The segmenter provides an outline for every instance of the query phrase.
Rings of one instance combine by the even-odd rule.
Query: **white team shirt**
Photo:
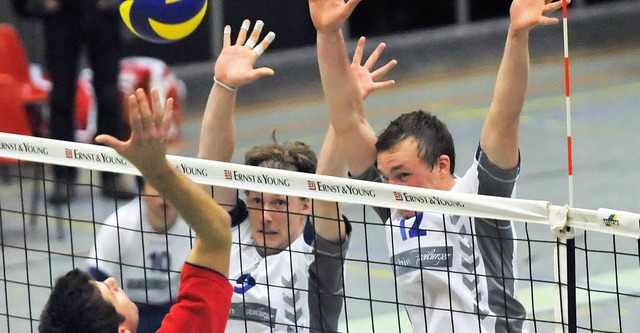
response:
[[[473,270],[479,276],[485,275],[482,257],[474,251],[473,241],[470,234],[471,226],[469,217],[461,217],[453,219],[450,215],[422,212],[409,219],[403,219],[398,210],[392,210],[391,222],[386,225],[388,247],[390,256],[395,264],[397,283],[400,303],[406,304],[414,332],[486,332],[481,328],[476,302],[482,309],[486,309],[487,284],[485,280],[476,278]],[[477,177],[473,178],[475,168],[472,167],[463,178],[458,178],[451,192],[470,193],[477,193]]]
[[[336,331],[343,304],[343,264],[350,240],[350,226],[347,220],[347,236],[342,245],[331,244],[320,237],[315,237],[311,227],[307,224],[303,233],[291,242],[290,246],[278,253],[262,257],[258,251],[251,234],[250,221],[246,219],[232,228],[232,243],[229,279],[234,289],[229,320],[226,329],[228,333],[247,332],[309,332],[309,327],[315,327],[317,332],[321,326],[324,331]],[[320,293],[323,299],[317,298]]]
[[[131,300],[135,302],[159,305],[164,305],[175,302],[178,294],[180,274],[183,265],[191,248],[192,243],[191,236],[195,236],[182,217],[178,216],[176,223],[165,233],[159,233],[153,229],[147,218],[147,208],[145,202],[138,199],[134,199],[109,216],[99,231],[96,238],[96,248],[92,249],[88,263],[89,267],[95,267],[99,270],[117,279]],[[96,249],[98,259],[96,264]]]
[[[233,241],[231,252],[231,261],[229,277],[234,288],[230,316],[225,332],[287,332],[287,327],[300,326],[310,327],[309,311],[305,311],[308,303],[308,292],[304,292],[308,287],[308,275],[309,266],[313,260],[313,247],[305,243],[302,235],[292,242],[289,247],[279,253],[263,257],[258,253],[251,235],[250,224],[246,221],[232,229]],[[303,332],[309,330],[297,330]]]
[[[387,245],[391,261],[394,265],[399,304],[405,304],[414,332],[496,332],[509,330],[516,332],[526,331],[523,325],[525,313],[524,307],[515,299],[516,289],[514,279],[515,275],[515,232],[510,221],[501,221],[500,234],[502,238],[486,236],[497,234],[497,227],[484,219],[425,212],[421,212],[408,219],[403,219],[400,211],[392,210],[386,225]],[[518,171],[500,171],[478,150],[478,157],[462,178],[457,177],[452,192],[477,194],[483,178],[483,190],[489,189],[494,193],[511,196],[515,193],[515,179]],[[373,173],[371,168],[362,178],[373,180]],[[504,274],[507,282],[493,277]],[[504,320],[506,310],[510,321]]]

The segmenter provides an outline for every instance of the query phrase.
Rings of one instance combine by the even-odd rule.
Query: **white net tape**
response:
[[[457,193],[356,180],[272,169],[168,155],[168,160],[195,182],[208,185],[232,187],[247,190],[292,195],[317,199],[400,209],[530,222],[548,225],[558,237],[568,236],[562,231],[567,227],[631,237],[640,238],[640,214],[612,209],[600,208],[596,210],[573,208],[563,205],[553,205],[550,201],[517,199]],[[109,147],[10,134],[0,132],[0,157],[11,158],[27,161],[76,167],[95,170],[140,175],[139,170]]]

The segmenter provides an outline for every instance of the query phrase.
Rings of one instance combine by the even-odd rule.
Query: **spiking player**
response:
[[[132,137],[125,143],[111,136],[100,135],[95,140],[110,146],[136,166],[149,183],[165,198],[170,201],[196,234],[195,242],[182,269],[178,301],[164,319],[159,332],[223,332],[228,318],[232,291],[227,279],[231,240],[229,214],[204,191],[182,174],[166,159],[167,139],[173,104],[170,98],[163,113],[157,89],[151,91],[152,107],[148,106],[147,97],[142,88],[129,98],[130,121],[132,126]],[[40,318],[39,332],[46,333],[52,332],[135,333],[138,325],[138,311],[135,305],[118,285],[114,277],[98,283],[86,274],[76,269],[58,279]]]
[[[98,281],[103,281],[110,277],[118,278],[121,282],[122,288],[136,305],[139,312],[139,323],[137,333],[154,333],[160,328],[161,322],[177,299],[181,270],[191,248],[192,234],[187,224],[172,205],[164,200],[154,188],[141,177],[137,177],[138,185],[141,191],[141,198],[133,200],[120,208],[108,217],[96,236],[96,246],[92,250],[88,260],[90,274]]]
[[[452,137],[445,125],[433,115],[423,111],[416,111],[399,116],[377,137],[365,116],[356,78],[351,74],[341,26],[359,2],[355,0],[310,0],[311,17],[316,28],[320,70],[331,124],[342,147],[343,158],[348,162],[350,173],[358,178],[433,189],[509,197],[513,195],[520,164],[518,145],[519,120],[527,87],[529,62],[528,47],[528,32],[536,26],[559,23],[558,19],[545,16],[561,7],[561,2],[550,3],[544,0],[514,0],[510,8],[511,20],[503,58],[498,74],[493,100],[485,121],[474,163],[462,177],[454,175],[455,153]],[[378,209],[378,213],[387,226],[387,240],[390,257],[394,265],[400,304],[406,304],[414,332],[520,332],[524,330],[525,309],[516,298],[515,273],[515,235],[511,221],[504,221],[398,210]]]

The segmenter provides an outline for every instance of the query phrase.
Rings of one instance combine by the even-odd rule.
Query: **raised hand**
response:
[[[545,16],[561,8],[562,8],[562,1],[549,2],[551,0],[514,0],[511,5],[510,10],[511,23],[509,28],[514,32],[526,32],[538,25],[550,25],[559,23],[559,19]],[[568,4],[571,0],[567,0]]]
[[[168,144],[167,136],[170,125],[173,112],[173,98],[168,98],[164,110],[163,110],[158,91],[156,88],[151,89],[151,107],[149,106],[146,94],[143,89],[140,88],[128,98],[129,119],[131,126],[131,136],[126,142],[119,140],[112,136],[103,134],[96,137],[96,142],[104,144],[114,149],[121,155],[131,162],[143,173],[151,173],[159,166],[159,162],[165,158]]]
[[[343,0],[309,0],[309,5],[311,18],[315,27],[318,32],[333,31],[340,29],[342,25],[350,15],[357,5],[362,0],[349,0],[346,2]]]
[[[250,83],[261,77],[268,75],[273,75],[274,71],[270,68],[265,67],[254,69],[254,65],[259,56],[266,50],[275,38],[275,33],[269,32],[259,44],[258,41],[264,24],[261,20],[256,21],[252,32],[247,40],[248,31],[251,22],[248,20],[244,20],[237,37],[235,44],[231,45],[231,28],[228,24],[224,29],[223,47],[215,65],[214,72],[216,80],[231,88],[238,88],[243,85]]]
[[[364,65],[361,65],[366,39],[364,36],[359,38],[350,67],[358,81],[362,98],[364,101],[374,90],[383,89],[395,85],[395,80],[377,81],[397,65],[397,61],[393,59],[383,66],[373,71],[372,70],[387,45],[384,42],[379,44],[366,61]]]

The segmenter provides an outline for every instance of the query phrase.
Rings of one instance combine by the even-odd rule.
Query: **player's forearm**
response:
[[[503,58],[499,69],[492,103],[484,125],[481,140],[481,146],[491,161],[501,168],[508,169],[512,168],[517,164],[518,158],[519,125],[520,115],[523,107],[527,89],[529,68],[528,33],[524,32],[514,33],[510,31],[506,43]]]
[[[199,186],[182,174],[166,160],[148,170],[141,170],[143,175],[150,185],[157,189],[161,196],[170,202],[194,231],[203,244],[201,248],[204,252],[228,252],[230,248],[231,237],[230,232],[230,218],[228,213],[219,205]]]
[[[364,114],[364,107],[358,82],[350,67],[346,46],[341,31],[318,33],[317,38],[319,65],[323,88],[328,109],[330,122],[338,141],[342,142],[343,148],[341,158],[345,160],[351,172],[357,174],[364,171],[375,159],[375,146],[376,137]]]
[[[329,112],[330,121],[339,135],[348,133],[361,124],[361,120],[364,115],[361,94],[357,79],[350,69],[350,64],[347,51],[342,32],[339,30],[330,32],[319,32],[317,36],[318,58],[319,66],[323,89]]]
[[[200,138],[198,157],[204,159],[228,162],[232,159],[235,143],[235,127],[233,115],[236,101],[236,93],[227,90],[215,83],[210,92],[203,117]]]
[[[344,222],[341,217],[342,215],[342,205],[338,203],[334,202],[318,200],[313,200],[314,227],[317,234],[326,240],[335,244],[339,244],[344,241],[346,234],[346,227]],[[334,128],[330,126],[327,132],[318,157],[317,174],[340,177],[346,176],[346,164],[344,154],[340,150]]]

